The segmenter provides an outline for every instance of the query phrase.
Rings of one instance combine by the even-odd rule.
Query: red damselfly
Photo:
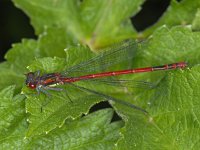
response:
[[[128,41],[118,44],[117,46],[113,47],[97,56],[88,60],[89,61],[82,62],[76,65],[69,68],[66,72],[62,73],[51,73],[40,75],[40,71],[27,73],[26,85],[32,89],[36,89],[38,93],[42,92],[48,95],[50,94],[46,91],[48,90],[62,91],[64,89],[56,87],[58,85],[69,84],[80,90],[94,94],[104,98],[110,100],[117,102],[121,104],[126,105],[144,112],[146,112],[145,110],[139,107],[127,102],[102,93],[97,91],[73,84],[74,82],[83,81],[91,81],[98,80],[106,83],[106,80],[101,80],[107,77],[112,77],[127,74],[133,74],[137,73],[157,71],[161,70],[182,69],[188,65],[184,62],[181,62],[163,65],[159,66],[149,67],[144,68],[130,69],[115,71],[109,71],[101,72],[106,68],[112,65],[125,60],[131,59],[136,56],[134,51],[137,47],[139,45],[132,41]],[[108,80],[109,83],[116,84],[123,82],[123,81],[128,82],[128,80],[116,80],[110,79],[112,80]],[[143,82],[142,84],[148,84]]]

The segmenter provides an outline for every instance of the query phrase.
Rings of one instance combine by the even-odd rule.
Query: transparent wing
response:
[[[66,107],[70,104],[70,109],[74,108],[75,109],[81,109],[78,107],[85,107],[83,108],[92,107],[90,106],[101,101],[113,101],[124,106],[138,110],[142,112],[147,113],[145,110],[127,101],[128,99],[133,101],[137,100],[141,100],[141,98],[138,94],[136,98],[136,94],[129,91],[127,92],[123,90],[119,90],[122,89],[128,85],[132,86],[136,84],[137,86],[137,84],[141,85],[141,83],[145,86],[141,88],[145,88],[147,89],[151,87],[149,83],[142,82],[138,82],[138,83],[134,81],[135,84],[130,83],[131,80],[112,80],[106,81],[106,79],[102,80],[90,80],[91,81],[93,82],[88,82],[89,80],[84,80],[79,82],[73,83],[67,83],[63,85],[59,85],[62,87],[49,87],[44,90],[50,90],[43,93],[51,92],[50,95],[55,96],[64,101],[61,103],[62,102],[57,103],[58,99],[55,99],[57,105],[62,105],[60,106],[67,104]],[[48,109],[48,104],[46,104],[44,109]],[[100,83],[101,81],[102,85],[97,85],[96,82]],[[110,85],[115,87],[112,87],[114,88],[108,87]],[[103,85],[107,85],[107,87],[105,86],[101,86]],[[127,94],[129,96],[126,98]],[[126,94],[125,98],[124,94]],[[141,93],[144,94],[144,92]],[[117,97],[122,97],[120,98]]]
[[[156,84],[150,82],[142,81],[126,80],[123,79],[121,80],[113,78],[101,78],[99,79],[94,79],[84,80],[84,82],[88,82],[86,81],[91,82],[96,84],[101,83],[102,83],[106,85],[121,87],[137,88],[147,89],[151,89],[156,87]]]
[[[86,88],[85,87],[70,83],[67,83],[70,85],[78,89],[83,92],[91,94],[95,96],[97,96],[104,99],[105,100],[109,101],[110,100],[122,105],[127,106],[127,107],[135,109],[140,111],[146,114],[148,113],[147,111],[141,108],[140,107],[128,102],[127,101],[116,98],[113,97],[97,91],[95,90],[93,90]]]
[[[136,42],[132,40],[129,40],[118,43],[108,48],[102,50],[100,51],[105,51],[92,58],[87,61],[82,62],[78,64],[67,69],[65,75],[71,76],[71,77],[79,75],[82,73],[86,74],[86,73],[103,71],[104,70],[113,65],[117,64],[121,62],[127,61],[134,58],[138,49],[139,46],[140,48],[142,42]]]

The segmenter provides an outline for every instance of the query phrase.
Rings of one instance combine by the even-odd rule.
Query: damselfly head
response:
[[[27,86],[32,89],[35,89],[36,87],[37,81],[36,83],[35,73],[34,72],[30,72],[26,74],[25,74],[27,78],[26,77],[26,81],[25,81]]]

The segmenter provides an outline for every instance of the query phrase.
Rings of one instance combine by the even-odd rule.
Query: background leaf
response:
[[[200,25],[200,11],[199,8],[194,19],[192,23],[192,29],[195,31],[199,31]]]
[[[183,0],[179,1],[175,0],[172,0],[170,5],[162,16],[157,23],[156,23],[151,27],[144,31],[144,35],[148,35],[152,33],[155,29],[163,25],[167,25],[168,27],[172,27],[178,25],[186,26],[184,25],[190,25],[195,17],[195,13],[196,14],[198,9],[200,6],[200,1],[196,0],[192,1],[192,2],[188,0]]]
[[[14,0],[16,6],[22,9],[31,17],[32,23],[35,29],[37,34],[42,33],[46,27],[55,27],[67,28],[68,30],[73,36],[84,44],[90,45],[90,48],[95,49],[126,39],[133,37],[135,32],[128,18],[136,13],[140,10],[140,6],[144,0],[135,0],[134,3],[130,0],[121,1],[121,0],[110,1],[104,0],[93,1],[91,0],[86,0],[82,2],[78,0],[58,1],[40,1],[36,0],[32,1],[18,0]],[[118,11],[122,9],[124,11]]]

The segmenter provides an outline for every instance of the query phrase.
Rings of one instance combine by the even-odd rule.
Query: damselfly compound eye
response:
[[[34,89],[36,88],[36,84],[32,83],[29,83],[28,86],[29,88]]]

